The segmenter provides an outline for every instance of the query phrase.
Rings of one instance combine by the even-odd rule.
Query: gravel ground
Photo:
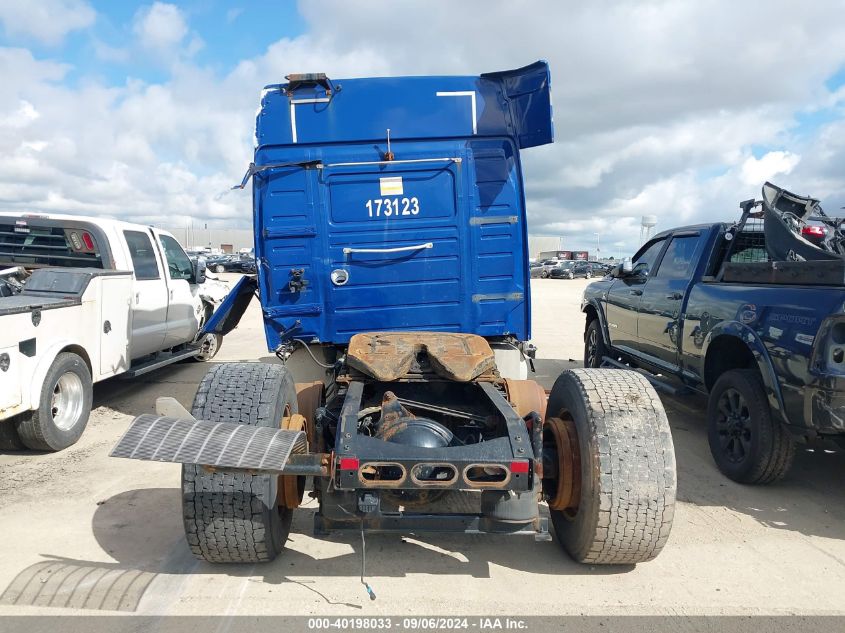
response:
[[[152,411],[156,396],[173,395],[188,407],[207,366],[187,362],[132,381],[111,380],[95,388],[95,410],[82,441],[59,454],[0,453],[0,615],[134,612],[146,614],[395,614],[730,614],[845,613],[845,457],[841,454],[801,452],[788,479],[772,487],[755,488],[736,485],[718,474],[709,455],[699,400],[663,398],[673,431],[679,474],[678,504],[672,537],[657,560],[634,567],[590,567],[573,564],[555,542],[536,542],[528,537],[441,535],[370,535],[366,570],[379,599],[372,603],[359,583],[360,541],[356,535],[312,536],[313,501],[297,512],[287,553],[269,565],[212,566],[192,559],[182,533],[178,466],[113,459],[106,455],[134,415]],[[548,385],[558,371],[581,357],[583,321],[578,308],[585,280],[533,280],[533,327],[541,381]],[[241,326],[226,339],[216,361],[267,359],[258,307],[254,301]]]

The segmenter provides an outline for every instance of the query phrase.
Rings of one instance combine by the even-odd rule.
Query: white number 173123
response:
[[[399,216],[414,216],[419,214],[420,210],[419,201],[417,197],[408,198],[404,197],[401,198],[382,198],[367,200],[365,203],[369,218]]]

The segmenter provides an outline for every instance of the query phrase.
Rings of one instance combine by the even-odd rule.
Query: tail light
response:
[[[815,225],[806,225],[801,230],[801,235],[805,237],[810,238],[820,239],[825,237],[826,231],[824,227]]]
[[[520,460],[521,461],[512,461],[510,465],[510,469],[512,473],[517,474],[523,474],[529,472],[529,462]]]

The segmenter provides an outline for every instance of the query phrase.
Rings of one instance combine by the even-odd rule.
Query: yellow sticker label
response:
[[[401,175],[400,177],[384,177],[379,179],[380,183],[380,195],[384,196],[403,195],[403,183]]]

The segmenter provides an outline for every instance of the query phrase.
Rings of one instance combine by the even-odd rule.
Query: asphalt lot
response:
[[[156,396],[173,395],[189,408],[197,384],[208,366],[186,362],[133,381],[112,380],[95,388],[95,411],[80,443],[58,454],[0,453],[0,615],[134,612],[141,614],[349,614],[475,614],[845,614],[845,455],[802,451],[787,481],[765,488],[743,487],[720,476],[710,457],[697,401],[663,398],[673,430],[679,473],[678,506],[671,540],[657,560],[634,567],[591,567],[574,564],[555,542],[535,542],[529,537],[442,535],[371,535],[367,542],[367,577],[379,598],[371,603],[359,582],[360,540],[356,534],[314,538],[311,527],[316,505],[312,500],[297,512],[287,552],[268,566],[215,566],[194,561],[185,545],[181,524],[179,466],[108,458],[107,454],[134,415],[152,411]],[[583,323],[578,304],[585,280],[533,280],[533,329],[543,383],[581,356]],[[216,361],[267,359],[258,307],[255,301],[240,327],[228,336]]]

